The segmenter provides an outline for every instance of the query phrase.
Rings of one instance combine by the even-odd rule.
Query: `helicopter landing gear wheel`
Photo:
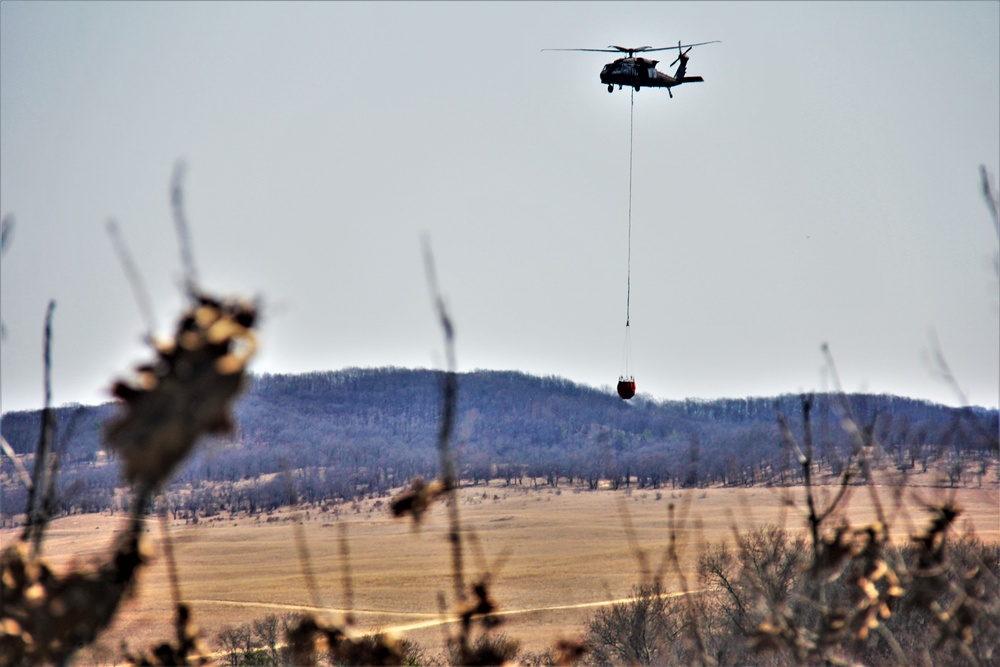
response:
[[[608,84],[608,92],[611,93],[613,92],[613,84]]]

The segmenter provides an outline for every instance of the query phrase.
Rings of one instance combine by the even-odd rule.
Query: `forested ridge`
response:
[[[476,371],[459,375],[457,432],[454,441],[464,483],[539,484],[652,488],[800,483],[801,470],[782,438],[776,416],[783,414],[793,429],[801,426],[800,396],[707,400],[659,401],[640,396],[628,403],[605,391],[558,378],[503,371]],[[232,437],[209,440],[174,478],[168,491],[179,511],[207,516],[220,510],[262,512],[294,501],[321,502],[384,494],[418,476],[434,477],[439,462],[435,446],[440,421],[441,372],[397,368],[351,369],[295,375],[256,375],[236,410],[237,430]],[[846,417],[871,433],[882,461],[903,471],[943,462],[953,485],[984,473],[997,457],[998,411],[979,408],[955,408],[889,395],[821,394],[814,397],[812,414],[817,464],[837,474],[854,446],[853,436],[841,426]],[[56,409],[56,446],[60,456],[58,512],[91,512],[115,509],[120,501],[120,473],[102,444],[101,424],[117,410],[111,403],[97,406],[67,406]],[[39,433],[40,411],[5,413],[1,432],[30,471]],[[2,514],[5,522],[13,520],[26,504],[24,487],[4,464]]]

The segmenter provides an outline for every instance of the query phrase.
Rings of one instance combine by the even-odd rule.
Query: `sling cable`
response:
[[[636,392],[636,386],[635,377],[630,372],[631,350],[630,324],[631,240],[632,186],[633,158],[634,110],[634,88],[631,93],[630,116],[630,142],[629,175],[628,224],[627,281],[626,316],[625,334],[623,349],[623,372],[620,376],[617,385],[617,393],[623,399],[627,400],[633,398]]]

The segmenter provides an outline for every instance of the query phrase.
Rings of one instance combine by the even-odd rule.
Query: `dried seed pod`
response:
[[[490,596],[485,582],[476,582],[472,587],[474,598],[468,605],[461,609],[459,615],[462,624],[463,632],[468,633],[473,618],[478,617],[483,618],[484,623],[489,627],[494,627],[497,623],[494,621],[488,621],[492,612],[496,610],[497,606]]]
[[[354,665],[405,665],[405,652],[401,642],[394,637],[385,634],[365,635],[355,636],[348,628],[322,622],[307,614],[298,619],[289,626],[286,635],[292,664],[299,665],[316,664],[316,656],[318,652],[329,651],[335,664]]]
[[[125,479],[155,490],[165,481],[178,463],[185,458],[201,435],[229,433],[232,429],[231,405],[244,386],[246,365],[257,347],[253,329],[257,316],[256,305],[236,300],[222,301],[203,294],[192,294],[193,304],[180,318],[174,338],[154,344],[157,357],[153,362],[136,367],[136,377],[131,382],[117,381],[111,392],[123,402],[122,412],[105,426],[105,437],[110,446],[122,459]]]
[[[855,553],[855,548],[852,542],[852,535],[850,529],[847,525],[840,525],[835,529],[833,534],[822,538],[818,546],[817,552],[814,563],[814,570],[818,573],[828,572],[826,579],[829,582],[836,580],[841,575],[841,567],[848,558]]]
[[[351,636],[335,627],[326,630],[328,643],[336,664],[353,665],[386,666],[405,665],[405,652],[401,643],[396,637],[381,633],[371,635]]]
[[[139,654],[126,656],[126,663],[141,666],[205,665],[211,662],[210,654],[201,643],[196,629],[190,621],[190,610],[187,605],[182,603],[177,605],[175,617],[175,627],[177,634],[177,644],[166,642]]]
[[[572,639],[559,639],[554,646],[553,656],[554,664],[560,667],[567,667],[577,664],[587,652],[588,648],[586,644],[578,640]]]
[[[317,643],[319,627],[314,617],[310,615],[303,615],[290,624],[286,633],[286,637],[292,665],[308,665],[315,664],[315,655],[318,649]]]
[[[776,614],[772,619],[762,621],[751,634],[750,638],[752,647],[755,652],[779,651],[783,646],[790,645],[794,638],[794,631],[789,627],[786,619]]]
[[[911,568],[909,573],[912,579],[911,587],[916,605],[925,606],[941,598],[948,589],[949,585],[947,574],[945,549],[947,530],[961,512],[961,509],[947,503],[941,506],[928,508],[934,515],[930,526],[926,532],[912,538],[917,545],[917,561],[915,567]]]
[[[394,498],[390,504],[390,510],[394,517],[400,517],[408,515],[412,516],[415,523],[419,523],[424,513],[433,502],[451,489],[443,480],[437,479],[429,483],[419,476],[412,480],[410,487]]]
[[[821,616],[820,621],[820,626],[817,636],[817,642],[818,646],[823,647],[838,645],[842,642],[843,636],[847,628],[850,617],[847,611],[841,608],[836,608],[828,611]]]

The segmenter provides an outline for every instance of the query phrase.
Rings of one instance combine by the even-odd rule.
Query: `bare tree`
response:
[[[267,650],[272,664],[276,665],[280,664],[279,660],[278,643],[280,634],[279,629],[280,625],[278,617],[272,614],[260,619],[254,620],[252,625],[254,633],[257,639]]]

